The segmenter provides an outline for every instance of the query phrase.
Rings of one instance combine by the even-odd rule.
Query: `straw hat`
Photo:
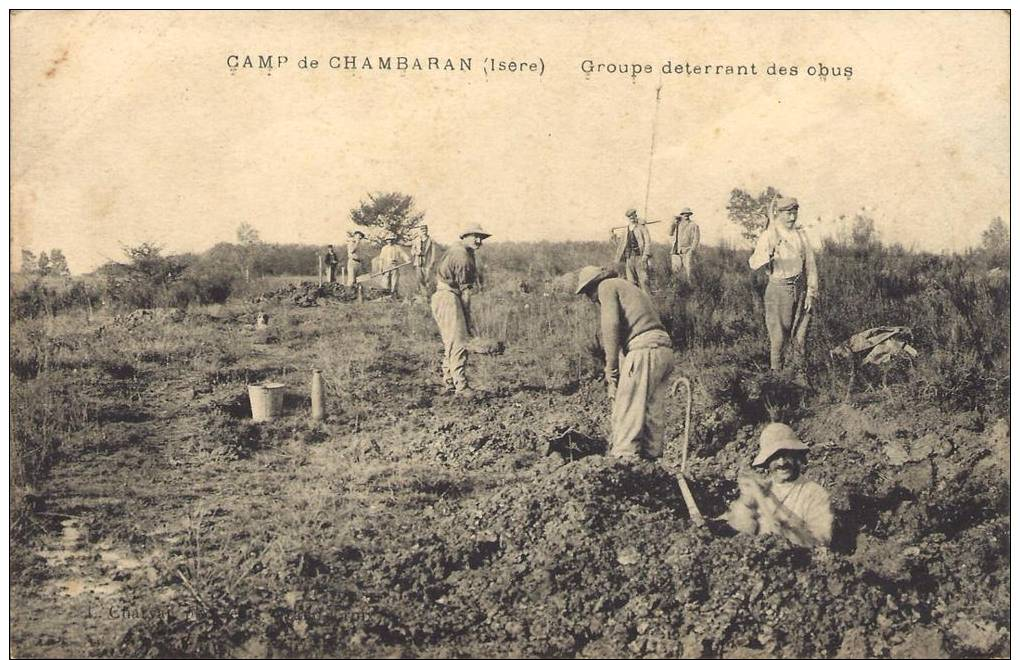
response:
[[[785,424],[779,423],[770,423],[762,432],[759,442],[759,451],[751,466],[760,467],[767,463],[772,456],[781,450],[808,451],[809,447],[799,440],[792,428]]]

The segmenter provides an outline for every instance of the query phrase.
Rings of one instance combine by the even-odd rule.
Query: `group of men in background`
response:
[[[372,259],[370,270],[364,267],[368,245],[365,233],[359,229],[352,230],[347,243],[347,263],[344,272],[344,284],[349,287],[355,287],[359,281],[359,276],[367,275],[381,277],[380,285],[388,291],[392,298],[396,296],[399,286],[402,268],[406,265],[414,266],[417,290],[428,293],[430,286],[430,281],[436,260],[436,250],[427,225],[420,225],[411,242],[410,254],[399,244],[397,235],[390,233],[384,237],[384,244],[378,255]],[[322,259],[328,281],[333,284],[338,281],[341,273],[339,265],[340,261],[332,245],[329,245]]]

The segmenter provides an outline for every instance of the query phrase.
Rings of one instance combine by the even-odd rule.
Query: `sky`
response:
[[[479,222],[499,240],[602,240],[632,205],[653,220],[667,220],[685,205],[693,209],[705,243],[741,240],[725,213],[730,192],[735,186],[757,192],[770,185],[799,200],[801,221],[818,239],[838,229],[837,217],[867,210],[883,240],[930,251],[962,250],[975,245],[993,217],[1009,218],[1009,17],[1000,11],[710,12],[115,12],[19,12],[11,18],[11,267],[17,270],[21,250],[63,249],[73,272],[88,272],[142,241],[157,242],[170,252],[198,251],[235,238],[237,226],[246,221],[269,243],[343,243],[351,208],[373,191],[398,191],[413,195],[438,241],[449,241],[466,223]],[[473,59],[471,72],[330,69],[328,59],[342,56]],[[757,76],[659,74],[665,61],[757,67]],[[228,56],[284,55],[289,62],[270,71],[227,67]],[[584,60],[607,64],[649,63],[654,71],[637,75],[581,71]],[[541,63],[544,72],[483,72],[485,58]],[[852,77],[807,75],[809,65],[853,69]],[[767,75],[771,64],[798,67],[798,76]],[[320,60],[317,70],[297,68],[302,56]],[[653,240],[667,241],[666,223],[652,228]]]

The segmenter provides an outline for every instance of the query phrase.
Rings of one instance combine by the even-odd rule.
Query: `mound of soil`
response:
[[[286,286],[251,298],[250,302],[255,304],[276,303],[284,303],[299,307],[327,306],[333,304],[349,303],[357,300],[357,289],[338,283],[327,283],[319,284],[312,282],[302,282],[298,284],[290,284]],[[367,287],[363,287],[363,299],[368,300],[375,299],[385,295],[385,292]]]

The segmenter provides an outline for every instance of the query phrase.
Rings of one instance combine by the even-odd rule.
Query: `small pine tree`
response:
[[[380,244],[387,234],[395,234],[399,242],[405,242],[416,228],[422,223],[425,214],[414,209],[414,197],[397,192],[369,194],[367,201],[361,201],[358,206],[350,211],[351,222],[358,226],[376,230],[373,237]]]
[[[781,192],[770,186],[756,196],[744,190],[737,188],[732,190],[727,208],[729,220],[741,228],[742,237],[753,243],[763,231],[768,227],[775,215],[776,200],[782,197]]]

